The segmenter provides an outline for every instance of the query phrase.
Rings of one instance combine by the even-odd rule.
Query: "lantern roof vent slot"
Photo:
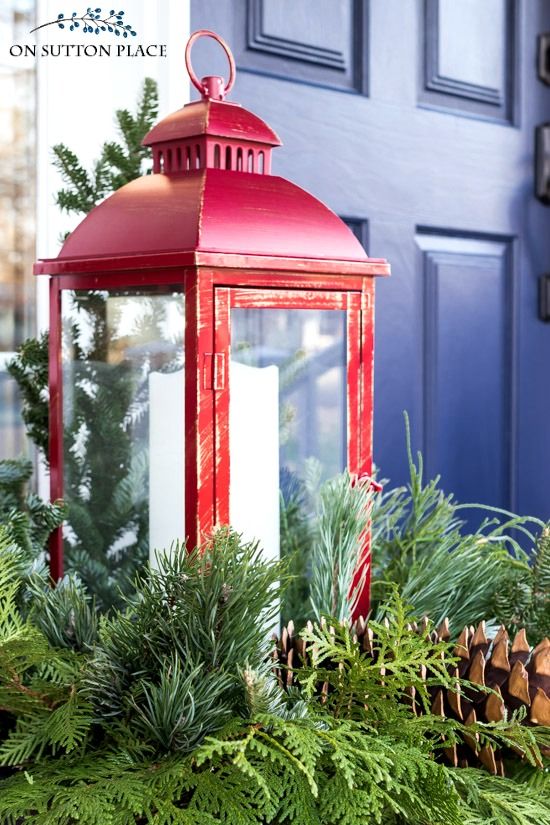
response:
[[[217,34],[206,30],[201,30],[194,33],[189,40],[186,50],[186,65],[192,83],[201,93],[201,100],[188,104],[153,127],[143,140],[143,144],[152,148],[153,156],[153,172],[168,175],[190,174],[200,169],[215,168],[227,171],[254,174],[271,174],[271,149],[282,144],[279,137],[263,120],[238,104],[227,102],[225,98],[235,82],[235,63],[229,47]],[[212,37],[223,47],[228,57],[230,69],[228,83],[220,76],[207,76],[199,80],[191,65],[191,49],[194,42],[202,36]]]

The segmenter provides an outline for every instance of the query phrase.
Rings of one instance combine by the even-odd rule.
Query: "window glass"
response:
[[[9,53],[10,46],[24,39],[34,24],[35,4],[26,0],[0,0],[0,459],[19,455],[27,449],[20,411],[20,401],[15,383],[6,370],[6,365],[14,351],[34,329],[34,289],[32,266],[35,256],[35,187],[36,167],[35,144],[35,61],[31,58],[20,57],[12,58]]]
[[[342,472],[346,465],[346,312],[339,310],[291,309],[254,309],[236,308],[231,311],[230,433],[230,520],[233,527],[250,539],[259,539],[268,556],[279,557],[281,549],[280,503],[288,504],[297,494],[312,473],[322,480]]]
[[[62,291],[63,347],[64,498],[69,508],[64,535],[66,570],[75,570],[105,608],[118,602],[121,590],[129,593],[136,573],[150,557],[154,564],[156,550],[168,549],[174,540],[184,540],[184,295],[169,286],[158,290]]]

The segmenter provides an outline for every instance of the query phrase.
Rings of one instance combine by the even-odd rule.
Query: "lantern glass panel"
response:
[[[322,479],[330,477],[345,469],[347,456],[346,391],[346,312],[341,310],[233,308],[231,312],[230,422],[230,456],[231,464],[230,519],[233,526],[247,537],[259,539],[267,555],[277,557],[280,553],[280,495],[285,501],[300,490],[309,464],[316,463]]]
[[[66,569],[75,569],[103,604],[117,602],[118,587],[127,590],[137,570],[158,550],[184,537],[184,295],[173,287],[158,289],[83,290],[62,292],[64,469],[64,498],[69,508],[64,538]]]

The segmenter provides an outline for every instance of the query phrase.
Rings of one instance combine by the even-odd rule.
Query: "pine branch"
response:
[[[209,732],[224,726],[229,708],[234,713],[245,710],[246,704],[241,673],[246,668],[261,669],[270,648],[264,629],[273,623],[277,605],[278,582],[282,574],[281,565],[261,560],[257,546],[242,543],[236,534],[221,530],[206,547],[188,552],[176,545],[169,556],[159,555],[157,568],[136,582],[136,601],[131,611],[116,613],[102,624],[99,641],[85,677],[86,692],[100,716],[110,720],[117,719],[141,731],[141,738],[157,748],[189,749]]]
[[[7,365],[7,370],[17,383],[22,397],[22,415],[29,436],[42,452],[43,456],[47,461],[48,427],[49,414],[48,401],[48,337],[45,332],[40,338],[27,340],[19,347],[15,356]]]
[[[315,515],[315,530],[311,553],[311,569],[310,598],[313,611],[318,620],[323,613],[341,621],[353,614],[364,585],[364,576],[355,582],[359,561],[362,555],[372,507],[372,492],[369,486],[358,484],[354,485],[348,473],[343,474],[324,483],[319,492],[317,511]]]
[[[202,664],[194,666],[190,660],[183,664],[176,652],[160,666],[154,681],[144,678],[140,681],[139,700],[130,697],[130,704],[135,713],[132,732],[145,741],[150,739],[166,752],[190,753],[209,734],[222,728],[232,713],[228,699],[234,683],[234,677],[221,671],[208,673]]]
[[[496,508],[460,504],[441,490],[439,476],[425,483],[422,457],[420,453],[413,459],[408,421],[406,416],[407,451],[409,458],[410,481],[407,488],[398,488],[375,499],[372,514],[372,550],[374,606],[380,605],[386,596],[388,586],[399,585],[404,599],[413,606],[417,619],[427,614],[437,625],[448,616],[453,634],[458,634],[465,625],[477,624],[481,620],[506,622],[512,631],[517,627],[517,615],[511,620],[516,605],[531,577],[529,559],[513,534],[522,531],[529,541],[534,541],[533,533],[543,525],[537,518],[519,517]],[[466,532],[462,512],[475,506],[485,517],[475,532]],[[510,614],[503,609],[507,604]]]
[[[144,136],[153,126],[157,120],[159,108],[157,83],[151,78],[147,77],[144,80],[141,94],[138,103],[136,115],[136,130],[133,144],[141,146],[141,142]]]
[[[23,552],[27,559],[35,559],[43,553],[48,537],[53,530],[62,523],[65,513],[64,507],[60,503],[47,504],[33,494],[27,494],[27,484],[32,474],[32,462],[22,459],[0,461],[0,523],[9,540]]]
[[[27,582],[27,597],[30,603],[30,620],[41,630],[51,646],[61,649],[69,649],[82,652],[91,651],[98,638],[98,618],[94,601],[75,577],[65,576],[55,587],[44,577],[34,573]]]
[[[62,210],[88,213],[96,204],[99,198],[98,193],[89,175],[79,161],[75,153],[63,144],[56,144],[53,148],[54,157],[53,164],[59,171],[64,182],[68,184],[70,188],[59,192],[56,197],[56,201]]]
[[[57,192],[56,201],[61,209],[69,213],[87,213],[109,194],[147,171],[143,164],[150,155],[149,149],[141,145],[143,139],[152,126],[158,114],[158,91],[156,81],[146,77],[138,100],[136,117],[126,110],[118,110],[115,114],[117,130],[123,140],[123,146],[115,141],[108,141],[103,144],[99,157],[92,165],[92,172],[88,173],[74,152],[63,144],[58,144],[53,147],[54,163],[67,187]]]

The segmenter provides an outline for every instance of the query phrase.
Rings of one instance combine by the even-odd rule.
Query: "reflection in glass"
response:
[[[183,295],[170,288],[164,291],[95,291],[63,292],[63,409],[64,431],[64,496],[69,508],[65,538],[66,567],[76,570],[104,605],[117,603],[119,588],[128,592],[133,576],[155,548],[161,549],[166,541],[183,538],[183,350],[184,316]]]
[[[235,308],[231,314],[230,436],[231,473],[230,516],[232,525],[248,537],[259,539],[267,555],[278,558],[281,549],[280,504],[301,489],[312,460],[318,463],[321,478],[328,478],[341,472],[346,465],[346,315],[344,311],[322,310],[251,309]]]

